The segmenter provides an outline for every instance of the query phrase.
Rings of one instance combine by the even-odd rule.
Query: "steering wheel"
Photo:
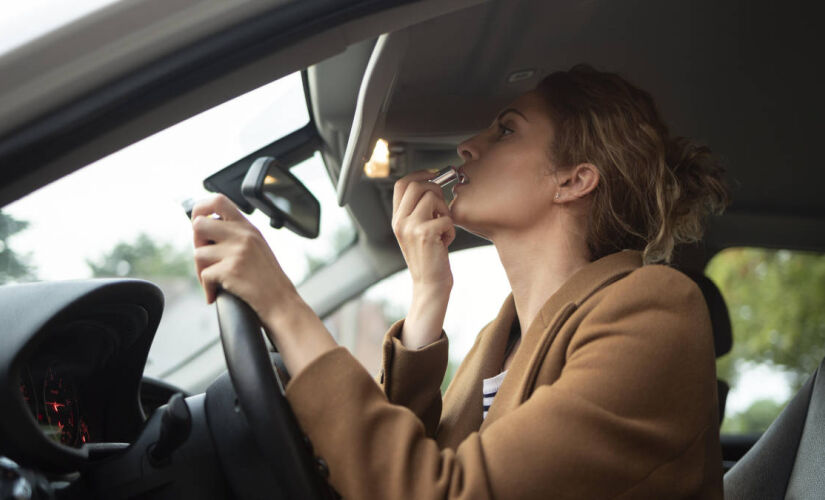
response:
[[[261,324],[255,312],[244,301],[223,289],[217,294],[216,302],[220,335],[230,378],[253,435],[262,453],[274,466],[274,472],[287,497],[291,499],[322,499],[333,498],[332,491],[317,471],[315,459],[310,452],[296,419],[283,393],[282,385],[274,369],[261,334]]]

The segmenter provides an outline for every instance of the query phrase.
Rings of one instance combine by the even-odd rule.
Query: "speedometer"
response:
[[[85,424],[81,422],[74,384],[69,378],[59,373],[56,367],[52,366],[47,371],[43,384],[43,403],[45,408],[46,420],[44,430],[48,437],[63,444],[71,446],[78,446],[88,440],[88,432],[85,428]]]

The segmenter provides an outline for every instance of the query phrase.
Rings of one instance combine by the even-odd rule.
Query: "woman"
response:
[[[256,311],[293,376],[286,395],[317,454],[328,463],[331,483],[345,498],[721,498],[721,469],[713,344],[707,309],[698,288],[684,275],[666,266],[677,243],[701,238],[703,217],[728,203],[721,169],[706,149],[669,136],[650,96],[617,76],[579,65],[568,72],[553,73],[502,111],[489,127],[457,147],[468,182],[459,186],[449,208],[426,172],[410,174],[395,184],[392,225],[412,276],[415,291],[408,315],[387,332],[380,388],[344,348],[338,347],[315,313],[302,301],[260,235],[223,196],[196,206],[194,225],[197,271],[211,303],[218,285],[242,297]],[[482,330],[442,401],[439,388],[447,363],[447,342],[442,327],[452,283],[447,251],[456,224],[494,243],[513,289],[496,318]],[[205,217],[216,212],[222,220]]]

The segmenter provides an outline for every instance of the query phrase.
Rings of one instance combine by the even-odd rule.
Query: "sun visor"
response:
[[[354,188],[361,178],[364,164],[369,160],[386,116],[387,109],[392,96],[400,68],[409,44],[409,35],[405,29],[395,32],[381,35],[376,43],[367,66],[358,95],[355,112],[337,186],[338,202],[340,206],[346,205]]]

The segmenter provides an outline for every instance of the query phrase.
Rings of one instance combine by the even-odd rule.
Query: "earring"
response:
[[[555,195],[554,199],[557,200],[561,199],[560,198],[560,194],[558,191]]]

